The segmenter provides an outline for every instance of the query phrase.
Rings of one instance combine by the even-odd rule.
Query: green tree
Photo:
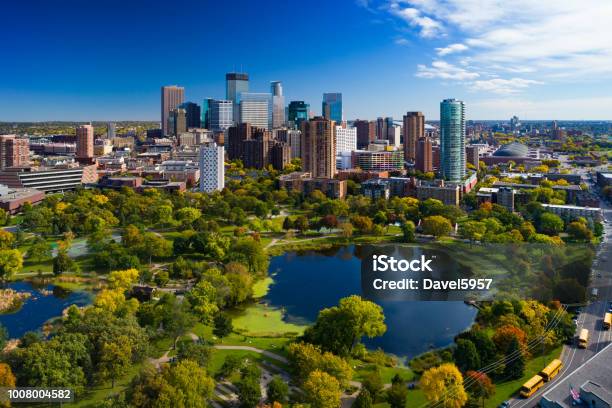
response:
[[[541,232],[548,235],[558,235],[559,232],[563,231],[564,224],[561,218],[555,214],[546,212],[540,216],[539,224]]]
[[[374,405],[373,404],[372,398],[368,390],[364,388],[362,388],[357,397],[353,405],[353,408],[370,408]]]
[[[3,282],[10,280],[14,277],[14,275],[21,271],[23,264],[23,259],[21,253],[16,249],[5,249],[0,251],[0,280]]]
[[[384,386],[382,379],[378,370],[375,370],[365,378],[362,383],[362,387],[369,392],[373,402],[376,402],[380,396],[383,390]]]
[[[402,382],[394,382],[390,388],[387,392],[387,401],[391,408],[405,408],[406,404],[408,392],[406,385]]]
[[[578,241],[583,241],[590,242],[593,238],[593,232],[583,223],[575,221],[568,224],[566,231],[571,239]]]
[[[517,379],[522,377],[524,373],[525,367],[525,358],[521,346],[517,337],[512,337],[508,348],[506,354],[505,358],[505,362],[504,375],[511,379]]]
[[[475,371],[468,371],[466,374],[466,378],[470,383],[468,391],[475,399],[482,399],[482,403],[484,407],[485,400],[491,397],[495,394],[495,386],[490,379],[486,373]]]
[[[415,234],[416,228],[414,222],[413,222],[409,220],[402,224],[402,228],[403,240],[405,242],[410,243],[415,241]]]
[[[267,397],[270,404],[277,402],[284,405],[287,401],[289,393],[289,388],[286,382],[279,376],[274,376],[268,385],[267,392]]]
[[[78,264],[68,255],[67,250],[63,249],[59,249],[57,255],[53,260],[53,272],[55,276],[60,275],[66,272],[78,271]]]
[[[106,380],[110,379],[112,382],[112,388],[114,388],[116,378],[124,374],[130,366],[132,356],[131,341],[126,335],[120,336],[112,342],[104,343],[102,346],[100,360],[98,367],[98,373],[101,379]]]
[[[339,382],[333,377],[323,371],[315,370],[308,377],[303,386],[303,388],[306,400],[312,408],[337,408],[340,404],[340,398],[342,393]]]
[[[255,408],[261,399],[260,376],[255,373],[246,373],[248,374],[243,374],[241,380],[237,383],[238,393],[239,399],[242,407],[249,408]]]
[[[30,247],[27,252],[28,258],[35,262],[41,262],[48,259],[52,256],[52,251],[51,244],[41,237],[37,235],[34,239]]]
[[[233,330],[233,326],[231,317],[225,313],[218,313],[214,319],[214,323],[213,334],[221,339],[229,335]]]
[[[461,371],[465,372],[469,370],[476,370],[480,368],[481,364],[480,357],[474,344],[471,340],[463,339],[458,339],[456,343],[456,347],[454,351],[454,359],[457,365]]]
[[[206,368],[208,364],[213,353],[213,350],[207,345],[196,342],[179,342],[178,347],[177,357],[181,360],[191,360],[197,363],[201,367]]]
[[[435,215],[424,218],[422,223],[423,233],[437,237],[437,238],[448,235],[452,230],[452,226],[449,220],[442,216]]]

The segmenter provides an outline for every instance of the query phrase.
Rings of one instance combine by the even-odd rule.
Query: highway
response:
[[[571,373],[612,341],[612,330],[603,330],[602,323],[604,314],[612,300],[612,207],[602,201],[601,206],[606,222],[603,242],[599,245],[593,266],[592,283],[588,291],[589,297],[593,288],[598,288],[598,298],[583,308],[578,318],[577,327],[577,333],[583,328],[589,329],[589,343],[586,349],[577,348],[576,342],[570,345],[564,345],[561,357],[564,367],[558,376],[548,383],[528,399],[514,398],[509,400],[511,408],[528,408],[535,407],[544,393],[554,384]],[[589,188],[596,188],[592,184]]]

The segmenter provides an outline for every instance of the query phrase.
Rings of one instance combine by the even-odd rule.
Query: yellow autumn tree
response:
[[[446,363],[436,367],[434,367],[424,372],[420,381],[420,386],[429,402],[439,404],[444,408],[461,408],[466,404],[468,397],[464,388],[462,375],[457,367],[451,363]]]

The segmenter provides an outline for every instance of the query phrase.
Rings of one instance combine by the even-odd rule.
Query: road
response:
[[[537,405],[541,397],[551,386],[570,374],[590,358],[601,350],[612,341],[612,330],[603,330],[602,323],[604,314],[612,300],[612,207],[606,203],[602,201],[601,206],[606,222],[604,226],[605,230],[603,241],[597,250],[597,254],[593,266],[592,284],[588,291],[589,296],[593,287],[599,289],[598,300],[591,302],[588,306],[584,307],[578,318],[577,333],[583,328],[589,329],[589,343],[587,349],[580,349],[574,344],[564,346],[561,358],[565,366],[559,375],[527,400],[518,398],[510,399],[511,408],[531,408]]]

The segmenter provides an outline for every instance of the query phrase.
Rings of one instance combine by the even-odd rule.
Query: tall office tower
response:
[[[391,145],[393,140],[395,139],[395,126],[393,122],[393,118],[391,117],[384,117],[386,132],[384,139],[389,140]]]
[[[252,126],[269,130],[272,126],[272,96],[268,93],[242,93],[240,101],[240,123],[250,123]]]
[[[315,118],[302,122],[301,155],[303,163],[302,167],[304,171],[311,173],[312,177],[319,178],[333,178],[336,172],[335,122],[322,117],[315,117]]]
[[[169,86],[161,86],[161,122],[162,132],[164,136],[168,134],[168,121],[170,112],[184,102],[184,88],[174,85]]]
[[[309,112],[310,106],[303,101],[291,101],[288,106],[288,122],[294,127],[298,129],[300,128],[302,122],[309,119]]]
[[[234,72],[226,74],[226,100],[232,101],[233,105],[233,121],[236,123],[240,122],[240,116],[239,106],[241,98],[241,94],[244,93],[249,92],[249,77],[247,73],[239,73]]]
[[[431,139],[424,137],[418,140],[416,150],[415,166],[417,170],[424,173],[433,171],[433,159],[432,144]]]
[[[261,128],[252,128],[250,137],[242,142],[243,154],[242,160],[245,168],[250,168],[263,169],[269,162],[269,153],[271,142],[271,132]]]
[[[379,116],[376,120],[376,140],[387,140],[387,122],[384,118],[380,117]]]
[[[278,128],[284,126],[285,120],[285,112],[284,99],[281,81],[272,81],[271,84],[272,106],[272,128]]]
[[[233,102],[229,100],[216,100],[212,99],[214,100],[209,100],[209,125],[208,129],[215,131],[223,131],[227,129],[233,125]]]
[[[201,111],[200,109],[201,114],[200,119],[200,125],[201,127],[206,129],[210,129],[210,110],[213,99],[211,98],[205,98],[202,102]]]
[[[209,193],[215,191],[221,191],[224,187],[224,147],[213,142],[211,143],[206,143],[200,146],[199,157],[200,179],[200,191]]]
[[[465,141],[466,134],[465,119],[465,107],[464,102],[454,99],[446,99],[441,102],[440,107],[440,167],[441,175],[444,179],[455,182],[461,181],[466,174]]]
[[[408,160],[414,161],[416,157],[416,149],[417,141],[425,136],[425,122],[424,115],[420,112],[408,112],[403,117],[403,133],[404,155],[405,159]]]
[[[19,138],[14,135],[0,135],[0,170],[11,167],[21,167],[29,165],[29,140],[26,138]]]
[[[187,127],[186,110],[182,108],[175,108],[170,112],[168,120],[168,135],[178,136],[182,133],[187,132]]]
[[[76,159],[80,162],[87,163],[91,163],[94,156],[94,129],[92,125],[81,125],[76,127]]]
[[[201,110],[199,105],[193,102],[186,102],[182,104],[181,103],[180,108],[184,109],[186,113],[186,125],[187,129],[192,128],[201,128]]]
[[[342,95],[341,93],[323,93],[322,109],[322,113],[323,117],[329,120],[332,120],[338,123],[342,122],[343,118]]]
[[[477,171],[479,167],[479,147],[475,145],[469,145],[467,146],[466,147],[466,166],[468,162],[469,163],[472,164],[475,168]]]
[[[371,130],[370,121],[357,119],[353,124],[356,130],[357,136],[357,149],[365,149],[368,145],[374,141],[375,137],[375,132],[371,133],[370,130]]]
[[[269,154],[269,162],[274,169],[281,170],[291,161],[291,147],[287,143],[279,141],[272,141],[271,144]]]
[[[228,149],[227,151],[229,160],[244,159],[244,143],[251,138],[252,131],[252,127],[250,123],[239,123],[235,125],[228,128],[228,135],[226,143]]]
[[[107,131],[106,138],[109,139],[113,139],[116,135],[116,127],[115,123],[111,122],[107,123]]]
[[[357,149],[357,129],[354,127],[349,127],[335,126],[336,138],[336,154],[343,152],[351,152]]]

